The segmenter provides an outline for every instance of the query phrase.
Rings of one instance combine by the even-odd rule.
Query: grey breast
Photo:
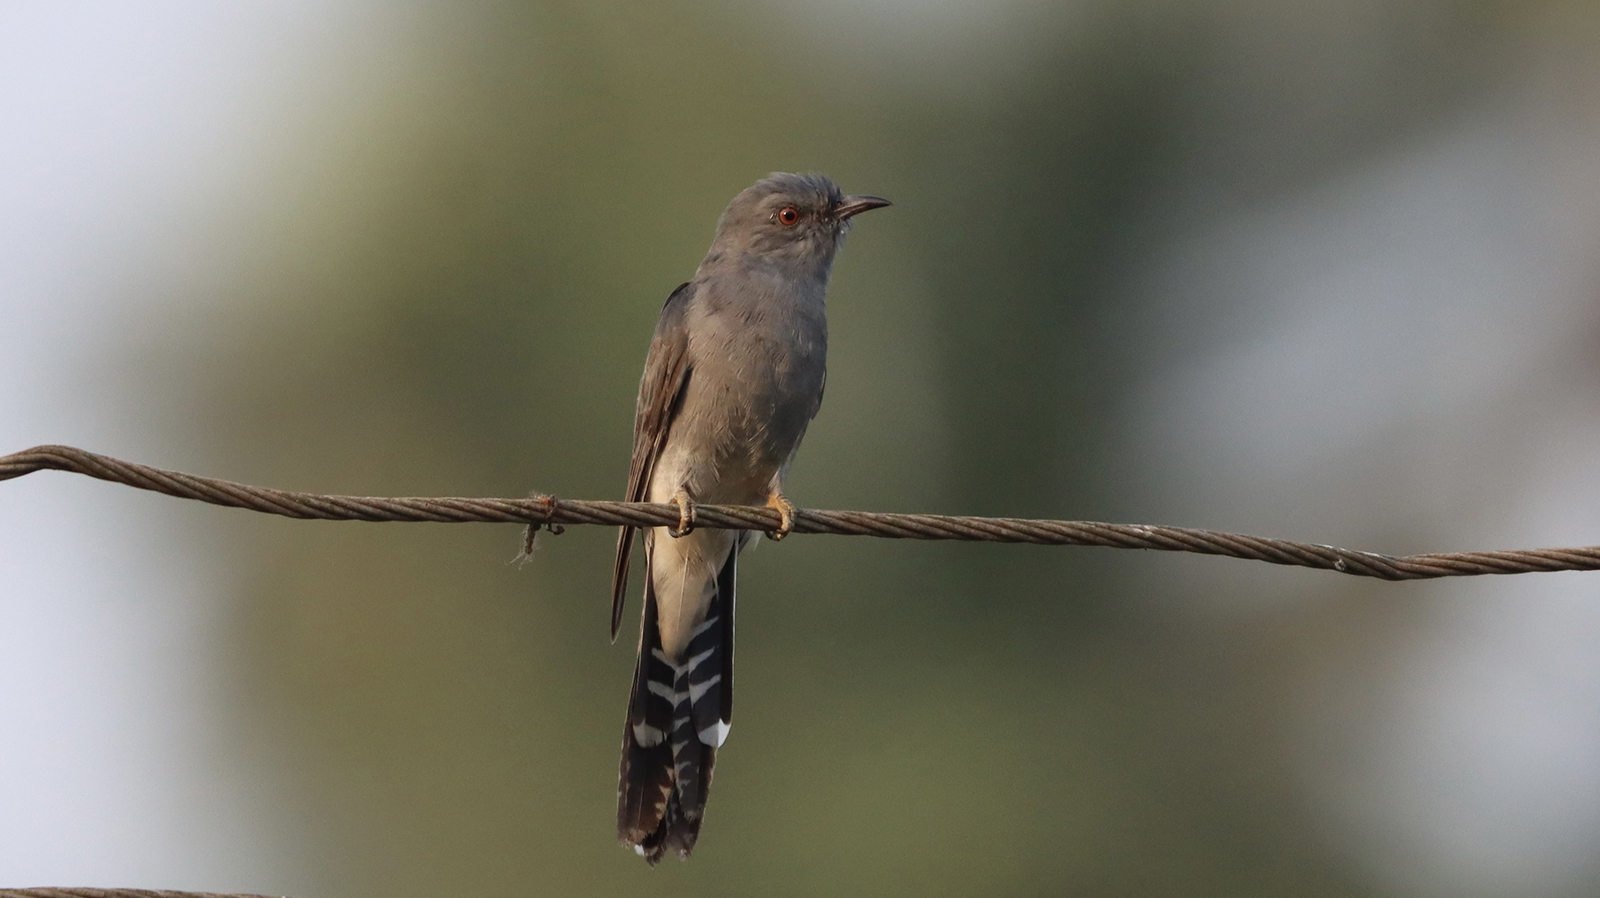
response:
[[[825,374],[827,333],[824,302],[825,278],[794,275],[775,266],[746,264],[735,269],[704,273],[689,311],[690,356],[693,368],[683,408],[689,417],[701,420],[675,422],[674,430],[698,435],[707,461],[718,469],[697,495],[703,501],[756,502],[764,500],[769,483],[789,461],[820,404]]]

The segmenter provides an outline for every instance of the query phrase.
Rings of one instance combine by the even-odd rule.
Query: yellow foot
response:
[[[695,504],[685,490],[680,489],[672,496],[670,503],[679,506],[679,523],[677,528],[668,530],[669,535],[675,538],[680,538],[688,535],[693,532],[695,525]]]
[[[768,531],[764,534],[773,541],[781,540],[790,533],[793,529],[797,507],[781,493],[774,493],[767,499],[767,507],[777,510],[780,515],[780,523],[778,529],[773,531]]]

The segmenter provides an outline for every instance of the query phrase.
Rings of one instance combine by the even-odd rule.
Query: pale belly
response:
[[[720,370],[698,370],[652,475],[648,493],[651,502],[668,503],[681,488],[698,504],[765,505],[770,495],[781,491],[783,477],[820,397],[821,381],[786,379],[775,376],[739,379],[719,378]],[[677,660],[710,607],[716,575],[728,558],[752,533],[701,528],[682,538],[672,538],[665,528],[653,528],[648,534],[651,574],[658,602],[658,627],[664,653]]]
[[[782,480],[818,405],[822,386],[820,365],[801,374],[779,369],[752,374],[749,364],[729,371],[728,366],[704,365],[693,374],[680,413],[674,421],[661,457],[657,460],[649,488],[650,501],[667,502],[681,488],[696,502],[715,504],[764,504],[769,496],[782,489]]]

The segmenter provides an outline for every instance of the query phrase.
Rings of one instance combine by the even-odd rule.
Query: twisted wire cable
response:
[[[1392,580],[1600,569],[1600,546],[1424,554],[1394,556],[1272,538],[1180,527],[1076,521],[845,511],[798,510],[792,532],[903,539],[952,540],[1160,550],[1224,556]],[[0,457],[0,481],[42,470],[62,470],[182,498],[300,519],[454,523],[469,522],[518,523],[560,531],[561,526],[587,524],[677,527],[681,513],[677,505],[565,499],[540,494],[526,499],[443,497],[364,497],[312,494],[249,485],[161,469],[65,446],[47,445]],[[696,505],[695,527],[773,531],[781,527],[779,512],[767,507]]]
[[[150,888],[0,888],[0,898],[267,898],[267,895],[223,895],[217,892],[167,892]]]

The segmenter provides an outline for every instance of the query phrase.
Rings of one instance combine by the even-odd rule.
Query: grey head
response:
[[[825,276],[855,214],[891,205],[889,201],[875,196],[845,195],[831,179],[819,174],[773,173],[735,196],[719,219],[716,236],[702,268],[726,261],[760,262],[806,268],[820,267]]]

